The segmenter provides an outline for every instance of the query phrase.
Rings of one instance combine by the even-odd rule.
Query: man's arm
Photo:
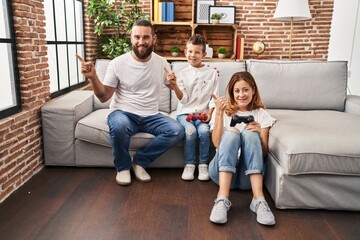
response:
[[[92,86],[94,93],[101,102],[105,102],[109,100],[112,96],[115,91],[116,88],[104,85],[102,83],[97,76],[94,64],[91,62],[85,62],[83,58],[81,56],[77,55],[76,56],[79,60],[81,63],[81,72],[90,82]]]

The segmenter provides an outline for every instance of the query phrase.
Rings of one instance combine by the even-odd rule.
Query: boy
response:
[[[177,111],[177,120],[185,129],[185,144],[184,148],[185,166],[182,176],[183,180],[190,181],[194,179],[195,166],[196,162],[196,142],[199,138],[199,174],[198,179],[202,181],[206,181],[210,179],[208,172],[209,150],[211,144],[209,123],[213,110],[215,106],[212,100],[212,94],[218,97],[218,72],[214,69],[203,64],[202,60],[206,55],[205,51],[206,47],[205,41],[200,34],[194,34],[187,42],[184,52],[189,65],[188,67],[184,69],[176,76],[172,73],[168,73],[167,77],[170,83],[170,87],[175,93],[179,101]],[[192,113],[201,118],[191,118]]]

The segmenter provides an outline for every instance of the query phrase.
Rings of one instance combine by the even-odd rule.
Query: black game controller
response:
[[[254,117],[252,115],[246,116],[242,116],[234,115],[231,119],[231,121],[230,126],[233,127],[237,124],[240,123],[246,123],[246,124],[251,122],[254,121]]]

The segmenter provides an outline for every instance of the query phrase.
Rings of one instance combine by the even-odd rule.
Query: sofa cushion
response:
[[[245,71],[246,70],[245,61],[235,62],[204,62],[205,64],[210,66],[218,70],[219,74],[219,92],[220,96],[225,96],[226,92],[226,88],[227,84],[231,77],[235,72]],[[188,66],[189,66],[189,62],[179,61],[174,61],[171,65],[172,71],[176,74]],[[176,111],[177,107],[178,100],[176,96],[172,91],[171,102],[171,107],[172,111]]]
[[[95,65],[96,72],[100,81],[103,81],[105,77],[106,72],[108,65],[109,64],[111,60],[107,59],[97,59]],[[107,101],[104,103],[100,102],[100,101],[95,95],[94,97],[94,109],[109,108],[112,98],[111,98]]]
[[[323,61],[268,61],[252,60],[248,62],[248,70],[254,77],[258,85],[261,96],[267,108],[280,109],[311,110],[331,110],[344,111],[345,105],[347,81],[347,61],[331,61],[327,62]]]
[[[76,126],[75,133],[75,138],[84,141],[105,146],[111,147],[109,136],[109,128],[107,122],[107,118],[109,114],[113,111],[109,109],[99,109],[89,114],[83,118],[79,120]],[[130,146],[130,150],[136,150],[142,148],[150,140],[154,138],[152,134],[140,132],[134,135],[131,139]],[[167,113],[163,113],[161,114],[168,115]]]
[[[161,90],[159,98],[159,111],[170,113],[170,103],[169,105],[170,97],[170,89],[164,85]],[[107,69],[107,68],[111,60],[107,59],[97,59],[96,62],[95,66],[97,74],[100,80],[103,81],[105,77]],[[97,97],[94,97],[94,108],[95,110],[103,108],[109,108],[110,103],[112,99],[112,98],[107,101],[108,102],[102,103],[100,102]]]
[[[334,111],[320,111],[322,110],[310,111],[280,110],[268,110],[273,117],[277,119],[276,123],[271,127],[269,135],[269,154],[278,161],[283,168],[285,173],[290,175],[309,174],[329,174],[360,175],[360,116]]]
[[[107,117],[112,110],[108,109],[100,109],[91,113],[80,120],[78,122],[76,126],[75,133],[75,138],[85,141],[105,146],[111,147],[109,135],[109,130],[107,122]],[[154,138],[154,136],[150,134],[146,133],[139,132],[132,137],[130,145],[130,149],[138,149],[144,146],[149,140]]]

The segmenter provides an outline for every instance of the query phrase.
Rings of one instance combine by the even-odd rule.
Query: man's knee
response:
[[[177,122],[176,121],[172,124],[171,124],[169,129],[168,130],[170,131],[171,135],[175,136],[175,138],[179,139],[183,139],[185,135],[185,130],[183,126]]]

